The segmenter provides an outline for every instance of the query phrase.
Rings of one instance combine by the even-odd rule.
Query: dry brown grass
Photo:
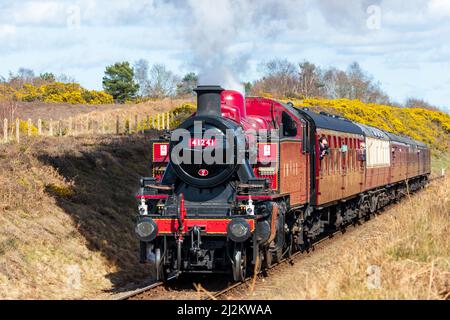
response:
[[[294,265],[272,275],[263,283],[258,284],[253,295],[246,294],[238,298],[251,299],[441,299],[450,297],[450,177],[446,176],[445,180],[434,181],[429,187],[410,198],[403,199],[402,203],[388,210],[376,218],[344,235],[309,257],[303,259]],[[380,269],[380,288],[371,287],[366,284],[375,284],[372,271],[374,267]]]
[[[119,117],[122,126],[124,122],[128,120],[132,124],[136,115],[142,121],[148,116],[153,117],[158,114],[170,111],[184,103],[187,100],[171,99],[163,99],[165,100],[153,101],[149,101],[144,103],[125,105],[122,107],[104,110],[97,110],[84,114],[77,115],[72,117],[74,122],[84,123],[88,119],[97,123],[101,123],[104,121],[106,125],[106,131],[114,131],[117,117]]]
[[[190,101],[187,99],[168,99],[149,101],[136,104],[117,104],[95,105],[77,105],[45,103],[20,103],[14,115],[9,117],[10,119],[19,118],[25,120],[30,119],[35,128],[32,134],[37,135],[38,119],[42,119],[42,134],[47,135],[70,135],[116,133],[117,131],[121,133],[127,133],[139,131],[145,129],[158,127],[158,114],[161,118],[162,114],[173,110]],[[174,117],[172,114],[171,121],[173,126]],[[1,119],[0,128],[3,126],[3,119]],[[161,128],[163,124],[161,119],[159,123]],[[167,122],[163,123],[167,126]],[[26,129],[22,133],[26,133]]]
[[[133,233],[133,221],[136,210],[135,193],[138,187],[138,176],[148,174],[149,146],[149,137],[136,136],[120,137],[92,137],[31,139],[20,145],[0,145],[0,298],[41,299],[58,299],[96,297],[103,290],[117,289],[131,282],[148,278],[147,269],[138,263],[138,243]],[[78,269],[81,282],[77,285]]]
[[[149,101],[137,104],[116,104],[94,105],[77,105],[54,103],[47,103],[37,102],[27,103],[21,102],[18,106],[14,117],[18,117],[21,119],[32,119],[34,123],[40,118],[44,120],[48,120],[51,118],[54,120],[73,118],[85,116],[90,114],[95,118],[103,114],[108,118],[108,114],[115,119],[115,115],[143,114],[147,114],[151,115],[163,112],[166,112],[186,101],[183,99],[162,99],[164,100]]]

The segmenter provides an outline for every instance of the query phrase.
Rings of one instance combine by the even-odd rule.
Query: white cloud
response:
[[[8,38],[9,37],[13,37],[16,33],[16,28],[14,25],[10,25],[6,24],[7,25],[0,25],[0,39]]]
[[[446,0],[431,0],[429,3],[428,7],[429,11],[433,16],[440,17],[450,17],[450,1]]]
[[[12,16],[14,23],[21,25],[30,25],[51,24],[60,23],[64,21],[65,11],[65,6],[63,3],[54,1],[27,1],[22,3],[21,7],[16,7]]]

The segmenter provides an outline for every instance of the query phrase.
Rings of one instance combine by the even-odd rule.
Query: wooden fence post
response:
[[[165,113],[162,113],[162,130],[166,129],[165,128]]]
[[[20,143],[20,122],[18,118],[16,118],[16,142],[19,143]]]
[[[167,112],[167,118],[166,116],[167,120],[167,124],[166,129],[169,130],[170,130],[170,114],[171,113]]]
[[[49,136],[53,136],[53,121],[54,120],[50,119],[49,126]]]
[[[157,129],[160,130],[160,114],[157,114]]]
[[[155,129],[155,117],[153,114],[152,119],[152,127],[150,128]]]
[[[27,129],[28,133],[27,131],[28,136],[31,136],[32,132],[32,121],[29,117],[28,122],[28,129],[27,127],[28,131]]]
[[[119,115],[117,115],[116,118],[116,135],[119,135],[120,124]]]
[[[138,133],[138,119],[139,121],[138,115],[135,115],[135,120],[134,118],[135,125],[134,123],[135,132]]]
[[[38,122],[38,134],[39,136],[42,135],[42,121],[39,117]]]
[[[62,120],[61,118],[59,121],[58,127],[59,125],[59,135],[60,137],[63,135],[63,131],[62,124],[63,126]]]
[[[8,141],[8,120],[6,117],[4,120],[3,134],[4,136],[4,143],[7,143]]]

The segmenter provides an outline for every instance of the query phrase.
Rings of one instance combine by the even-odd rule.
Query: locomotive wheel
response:
[[[282,260],[283,252],[283,248],[281,247],[279,248],[277,248],[273,254],[273,255],[275,262],[280,262]]]
[[[236,282],[240,282],[244,281],[246,277],[247,261],[246,256],[244,251],[239,249],[236,249],[233,256],[233,280]]]
[[[290,232],[289,232],[286,237],[287,248],[286,253],[287,257],[289,257],[293,254],[296,249],[295,250],[294,238],[293,234]]]
[[[378,198],[376,196],[372,196],[372,198],[370,200],[370,214],[374,214],[376,212],[378,205]]]
[[[264,262],[265,260],[264,266],[267,268],[271,266],[273,262],[273,253],[267,248],[265,249],[264,250]]]
[[[168,271],[167,266],[164,265],[164,261],[161,260],[159,264],[158,265],[159,279],[157,280],[160,281],[165,282],[169,277],[169,269]],[[160,255],[160,249],[157,249],[158,253],[159,257]]]
[[[161,260],[161,251],[158,247],[154,252],[155,258],[155,262],[153,266],[152,267],[152,273],[157,281],[165,281],[167,277],[167,274],[164,269],[163,264]]]

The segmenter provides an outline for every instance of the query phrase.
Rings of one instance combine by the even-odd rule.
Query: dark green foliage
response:
[[[181,81],[177,85],[177,94],[180,95],[192,94],[193,93],[193,89],[197,86],[198,82],[198,77],[195,73],[191,72],[187,74],[186,74]]]
[[[134,70],[130,66],[129,62],[119,62],[107,67],[105,71],[105,75],[103,78],[103,87],[106,92],[113,96],[115,100],[122,103],[128,100],[135,98],[137,93],[139,89],[139,85],[134,81]]]

